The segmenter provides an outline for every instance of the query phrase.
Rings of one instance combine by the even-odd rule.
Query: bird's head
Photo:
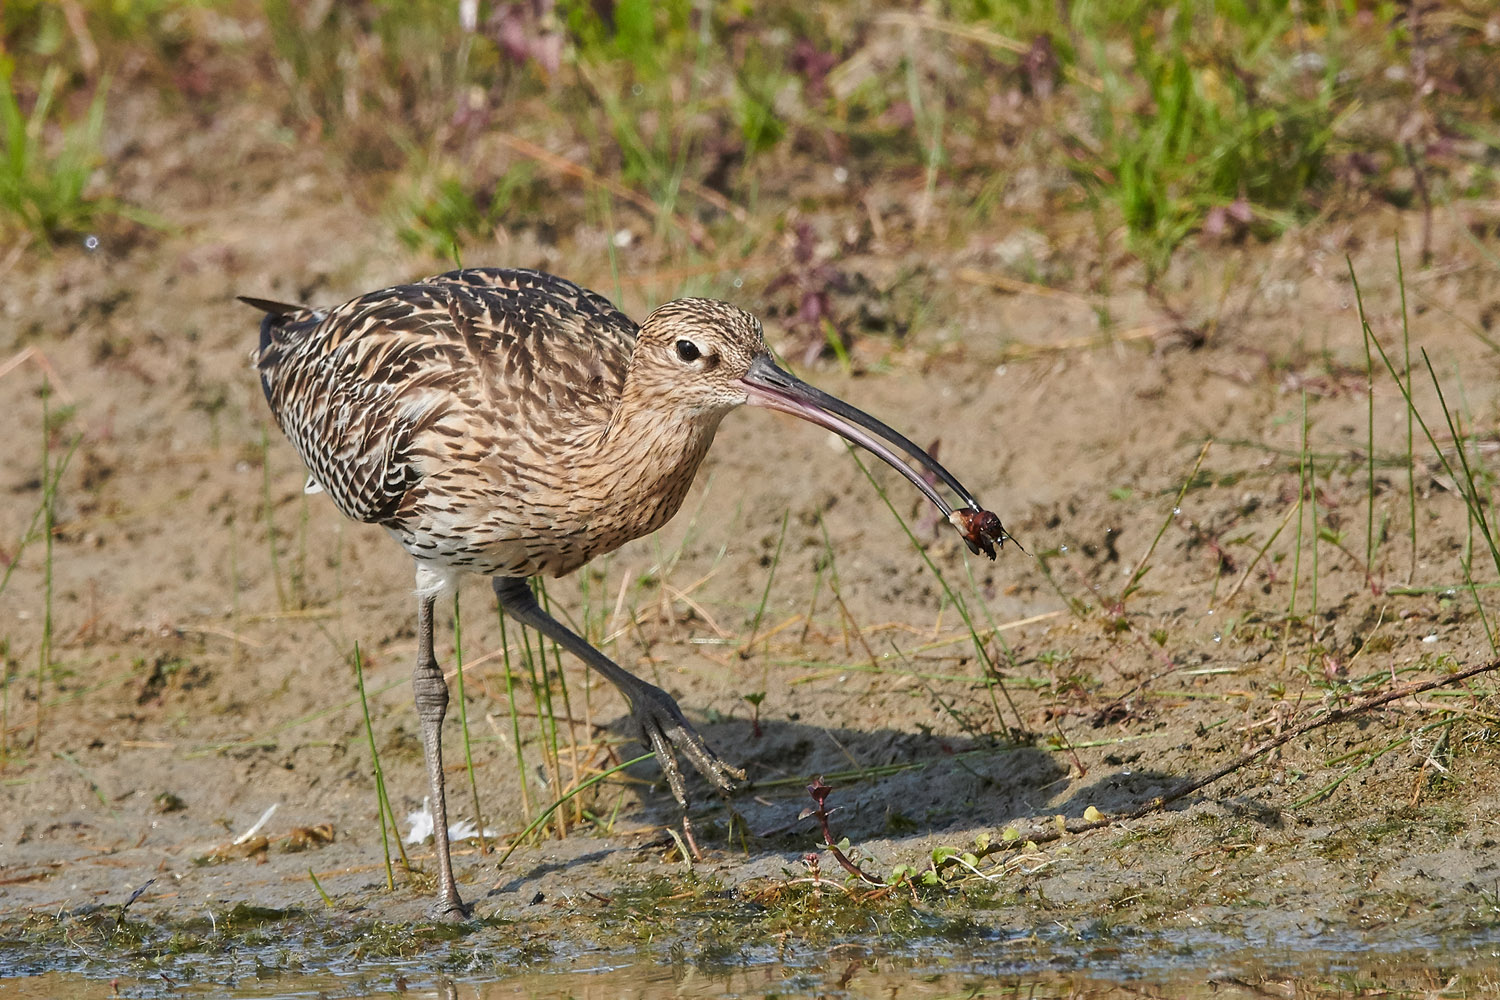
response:
[[[744,378],[759,357],[769,358],[760,322],[755,316],[724,301],[685,297],[665,303],[650,314],[640,328],[632,359],[630,379],[636,391],[658,403],[692,414],[721,414],[748,401]]]
[[[967,489],[928,453],[876,418],[798,379],[775,364],[765,344],[761,323],[753,315],[722,301],[686,297],[666,303],[650,314],[639,329],[626,390],[653,408],[670,410],[681,416],[717,419],[736,406],[749,404],[785,412],[826,428],[872,452],[902,473],[954,524],[971,550],[995,558],[995,548],[1008,538],[997,517],[981,508]],[[948,485],[966,504],[956,509],[933,488],[936,481]],[[921,475],[897,451],[924,470]]]

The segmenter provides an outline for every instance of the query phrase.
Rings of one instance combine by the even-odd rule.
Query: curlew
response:
[[[603,297],[555,276],[525,269],[462,269],[363,295],[329,310],[244,298],[265,313],[256,363],[271,412],[309,471],[308,491],[324,491],[344,516],[384,527],[415,560],[419,648],[412,683],[431,793],[439,887],[433,915],[454,921],[469,915],[452,876],[440,732],[450,694],[433,651],[434,600],[466,572],[488,575],[503,613],[555,640],[622,691],[645,744],[654,751],[675,799],[685,810],[687,798],[678,752],[722,791],[745,775],[711,750],[666,692],[629,673],[543,610],[532,595],[529,577],[561,575],[661,526],[677,511],[724,415],[744,403],[789,413],[840,434],[898,469],[956,526],[971,550],[993,557],[1009,535],[952,475],[911,441],[872,417],[786,373],[771,360],[758,319],[725,302],[688,297],[663,304],[638,326]],[[946,485],[965,505],[955,509],[928,480]]]

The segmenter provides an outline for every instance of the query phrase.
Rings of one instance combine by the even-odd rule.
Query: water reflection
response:
[[[941,971],[888,960],[855,959],[807,969],[774,964],[709,972],[691,966],[605,961],[487,981],[468,981],[423,975],[411,966],[374,968],[347,975],[277,973],[263,968],[236,981],[206,982],[160,977],[94,979],[75,973],[49,973],[22,979],[0,979],[0,998],[30,1000],[63,996],[89,1000],[122,997],[326,998],[330,1000],[539,1000],[557,998],[576,1000],[794,1000],[801,998],[885,998],[905,1000],[968,1000],[974,998],[1028,998],[1034,1000],[1138,1000],[1143,997],[1213,998],[1219,1000],[1240,998],[1439,997],[1493,997],[1500,988],[1500,944],[1492,942],[1438,956],[1430,953],[1397,955],[1326,953],[1282,956],[1281,962],[1268,962],[1259,954],[1220,957],[1212,966],[1113,979],[1088,973]]]

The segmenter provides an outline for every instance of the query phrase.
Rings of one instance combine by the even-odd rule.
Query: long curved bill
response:
[[[971,551],[995,558],[995,548],[1009,538],[996,515],[983,509],[968,490],[930,454],[887,425],[855,407],[808,384],[776,366],[766,354],[756,358],[742,379],[749,404],[788,413],[827,429],[873,453],[902,474],[920,490],[959,531]],[[956,509],[898,453],[897,449],[949,487],[966,505]]]

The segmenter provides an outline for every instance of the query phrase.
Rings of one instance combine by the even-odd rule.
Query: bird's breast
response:
[[[490,433],[483,428],[454,428],[439,420],[417,448],[422,473],[391,529],[416,558],[487,575],[565,575],[593,558],[661,528],[680,508],[716,431],[718,419],[691,422],[666,419],[617,423],[607,435],[534,436]]]

